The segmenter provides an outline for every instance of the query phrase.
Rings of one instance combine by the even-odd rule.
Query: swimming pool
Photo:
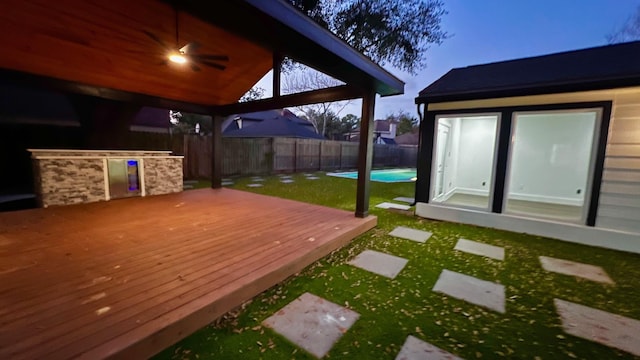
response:
[[[416,169],[391,169],[387,170],[371,170],[371,181],[390,183],[399,182],[411,182],[416,180]],[[327,175],[331,176],[347,178],[354,179],[358,179],[358,173],[354,171],[354,172],[327,173]]]

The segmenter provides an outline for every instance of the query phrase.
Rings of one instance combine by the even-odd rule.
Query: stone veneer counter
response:
[[[43,207],[84,203],[109,200],[115,197],[110,188],[110,160],[122,160],[137,165],[135,191],[125,196],[143,196],[165,194],[183,191],[183,156],[172,156],[170,151],[98,150],[69,150],[29,149],[32,158],[35,190],[39,205]]]

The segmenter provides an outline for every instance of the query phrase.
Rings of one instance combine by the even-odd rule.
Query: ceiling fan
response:
[[[224,70],[227,66],[222,63],[227,63],[229,59],[227,55],[213,54],[200,54],[195,51],[201,46],[196,42],[190,42],[179,48],[179,13],[177,7],[174,6],[175,20],[175,47],[168,45],[157,36],[149,31],[143,30],[146,35],[163,48],[165,59],[162,63],[166,65],[168,61],[179,64],[189,65],[193,71],[201,71],[200,65],[206,66],[220,70]]]

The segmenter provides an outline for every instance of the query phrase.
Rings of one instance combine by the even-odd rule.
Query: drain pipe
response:
[[[418,144],[418,153],[416,159],[416,169],[418,169],[419,162],[420,156],[420,152],[422,148],[423,126],[424,115],[424,111],[427,105],[426,103],[416,103],[416,109],[418,116],[419,123]],[[409,206],[415,206],[417,203],[417,187],[414,190],[414,202]],[[421,105],[424,106],[421,111]]]

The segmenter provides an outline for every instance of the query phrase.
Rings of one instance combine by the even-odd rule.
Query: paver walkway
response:
[[[388,209],[407,210],[411,209],[410,208],[410,206],[401,204],[397,204],[388,202],[384,202],[377,205],[376,206],[377,208]]]
[[[539,257],[542,267],[547,271],[554,272],[586,279],[589,280],[609,284],[614,284],[613,280],[608,275],[601,267],[567,260],[543,256]]]
[[[372,250],[365,250],[348,263],[349,264],[368,271],[393,279],[404,268],[408,261],[407,259]]]
[[[461,251],[476,255],[483,256],[502,261],[504,258],[504,248],[461,238],[460,238],[455,246],[455,250]]]
[[[309,293],[305,293],[262,322],[263,325],[271,328],[295,344],[317,357],[321,358],[328,353],[335,343],[355,322],[359,318],[359,314],[353,311]]]
[[[592,308],[582,305],[558,299],[554,299],[555,306],[561,318],[563,328],[566,333],[628,352],[640,357],[640,321]]]
[[[399,226],[389,233],[389,235],[418,242],[423,243],[427,241],[433,234],[430,232],[415,229]]]
[[[395,359],[398,360],[462,360],[461,358],[456,356],[433,345],[419,339],[413,336],[408,336],[401,350]]]
[[[305,293],[263,322],[264,325],[272,328],[300,347],[320,358],[327,354],[338,339],[358,319],[359,314],[311,294]],[[555,306],[561,318],[562,326],[566,333],[628,352],[640,357],[640,321],[559,299],[554,299]],[[505,287],[500,284],[445,269],[441,273],[432,290],[501,313],[506,313],[505,298]],[[407,259],[372,250],[365,250],[347,263],[367,271],[393,279],[401,272],[408,262]],[[609,284],[614,283],[601,267],[548,257],[540,256],[541,265],[545,270],[578,277]],[[433,360],[461,358],[413,336],[409,335],[395,360],[429,359]],[[502,261],[505,255],[504,248],[466,239],[460,238],[453,249]],[[400,226],[389,233],[389,235],[422,243],[426,242],[433,234],[429,232]]]
[[[439,278],[433,288],[433,291],[440,292],[445,294],[501,313],[505,313],[505,290],[503,285],[480,279],[445,269],[441,273]]]

